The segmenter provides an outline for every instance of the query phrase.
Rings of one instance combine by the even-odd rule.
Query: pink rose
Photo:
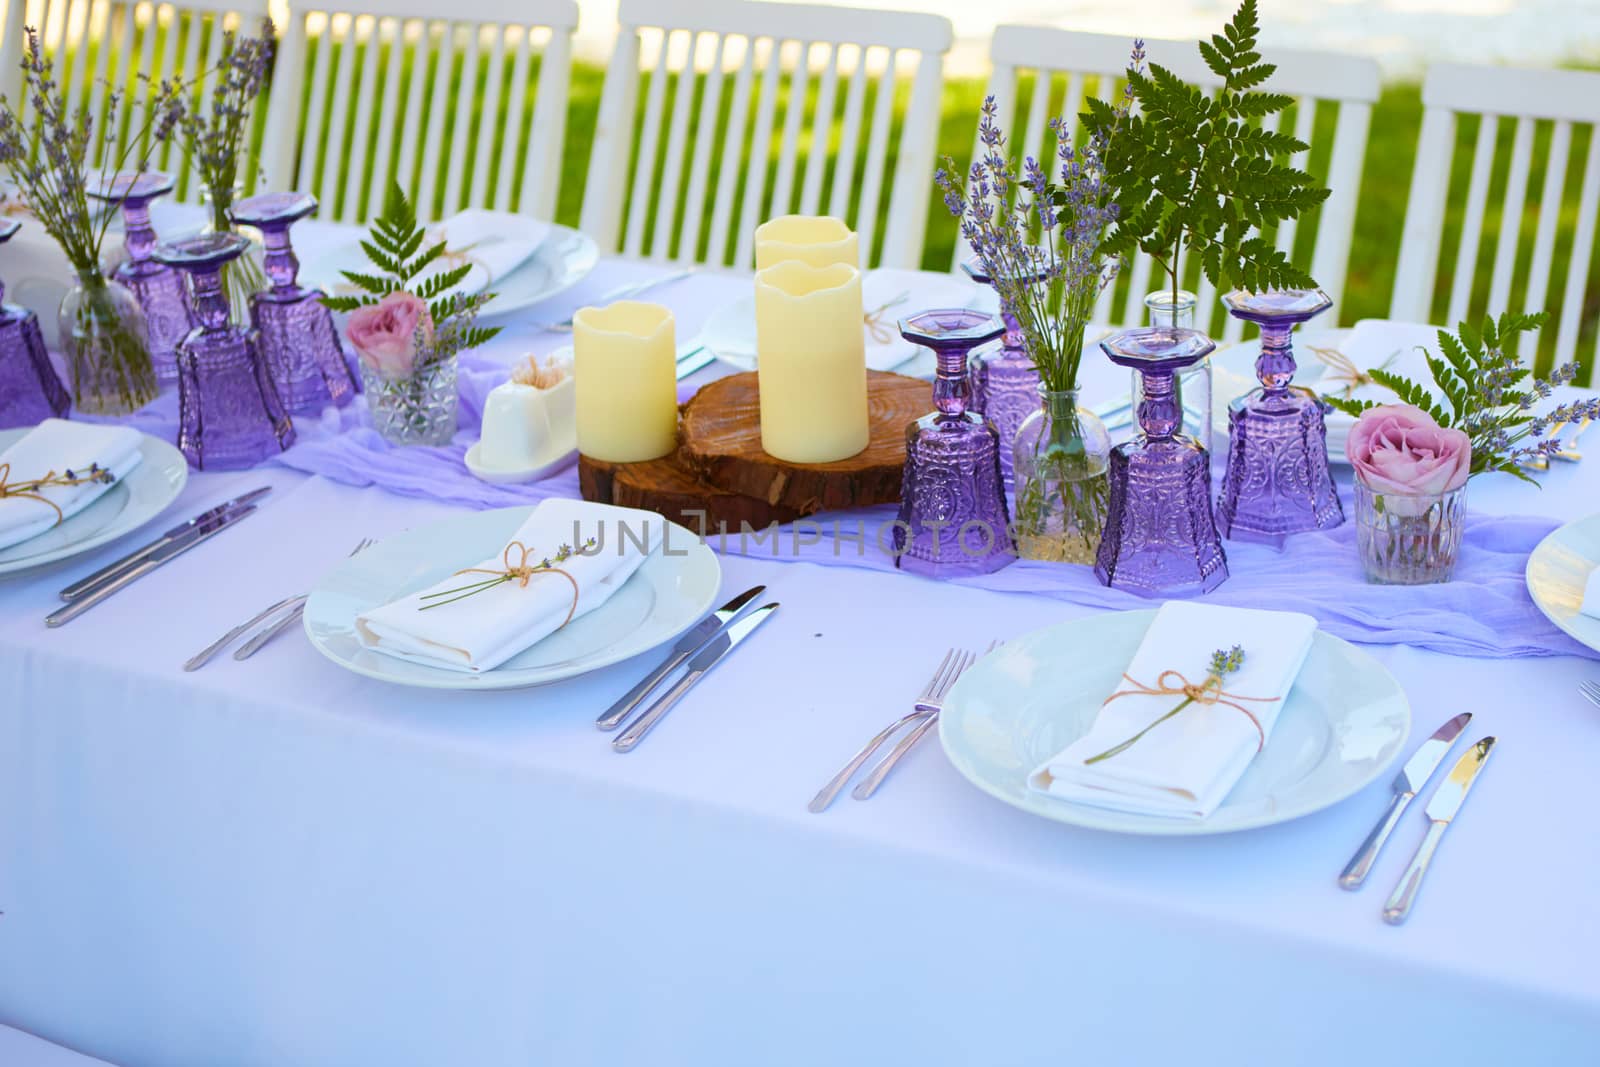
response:
[[[389,379],[408,378],[414,370],[420,340],[423,347],[431,345],[433,338],[433,324],[425,301],[408,292],[396,291],[386,295],[377,304],[359,308],[351,313],[346,330],[347,338],[367,367]]]
[[[1346,452],[1361,481],[1374,493],[1436,496],[1457,489],[1469,479],[1472,454],[1470,439],[1463,430],[1441,428],[1427,412],[1408,404],[1387,404],[1366,410],[1357,420],[1348,437]]]

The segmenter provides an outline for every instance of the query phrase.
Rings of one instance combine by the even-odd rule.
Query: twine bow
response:
[[[559,575],[567,580],[572,588],[572,602],[565,617],[556,629],[562,629],[574,616],[580,595],[579,585],[572,575],[554,564],[570,558],[571,550],[565,546],[554,562],[547,559],[531,560],[532,552],[521,540],[512,540],[503,552],[501,569],[485,568],[468,568],[454,573],[461,575],[474,573],[490,575],[488,579],[464,587],[423,595],[424,600],[442,597],[451,598],[422,606],[419,610],[426,610],[457,601],[502,584],[515,581],[524,589],[534,577],[548,574]]]
[[[1369,371],[1362,370],[1347,356],[1337,349],[1317,346],[1308,346],[1313,355],[1329,369],[1328,380],[1344,383],[1343,395],[1348,399],[1357,387],[1379,384]],[[1397,358],[1401,353],[1397,350],[1375,369],[1386,370]]]
[[[876,344],[886,344],[894,341],[895,333],[883,320],[883,316],[889,309],[907,301],[909,297],[909,292],[902,292],[900,295],[864,315],[864,322],[868,333]]]
[[[1124,673],[1122,677],[1132,687],[1114,693],[1103,702],[1105,706],[1122,697],[1133,695],[1158,696],[1184,696],[1184,701],[1124,742],[1085,761],[1086,766],[1107,759],[1127,749],[1157,725],[1171,718],[1191,704],[1221,705],[1235,709],[1247,717],[1258,732],[1258,753],[1264,746],[1264,731],[1257,716],[1239,701],[1269,703],[1279,701],[1279,697],[1253,697],[1224,691],[1221,674],[1213,672],[1199,685],[1192,683],[1179,671],[1169,668],[1160,674],[1154,687],[1143,683]]]
[[[497,243],[501,238],[491,237],[479,240],[455,249],[449,248],[448,235],[445,228],[441,226],[432,235],[435,240],[446,243],[444,248],[437,260],[449,268],[464,266],[476,266],[483,270],[488,282],[494,282],[493,275],[487,264],[477,257],[470,254],[472,250],[486,244]]]
[[[54,525],[59,525],[65,517],[61,507],[38,491],[46,487],[56,486],[67,487],[96,482],[109,482],[113,480],[112,475],[94,463],[86,476],[80,476],[70,470],[59,476],[52,470],[40,478],[11,482],[11,463],[3,461],[0,465],[0,499],[25,499],[40,502],[51,508],[56,514]]]

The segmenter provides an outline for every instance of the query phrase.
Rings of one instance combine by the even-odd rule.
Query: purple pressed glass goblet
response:
[[[183,273],[151,257],[157,238],[150,221],[149,203],[173,190],[174,180],[168,175],[155,172],[122,172],[108,177],[102,187],[90,195],[121,208],[125,227],[125,247],[129,258],[116,268],[113,277],[133,293],[145,314],[150,355],[158,382],[165,386],[178,380],[174,349],[196,324]]]
[[[64,417],[70,409],[71,399],[50,360],[36,314],[27,308],[0,302],[0,429],[34,425],[48,417]],[[22,226],[16,218],[0,219],[0,244],[8,241]],[[4,287],[0,281],[0,301],[3,301]]]
[[[1142,398],[1137,411],[1141,432],[1111,451],[1109,514],[1094,569],[1101,582],[1142,595],[1174,595],[1210,591],[1227,578],[1226,559],[1212,514],[1209,455],[1201,444],[1180,432],[1183,414],[1175,391],[1175,374],[1207,356],[1216,346],[1202,334],[1192,329],[1158,326],[1122,331],[1100,345],[1112,361],[1142,374]]]
[[[933,349],[938,361],[933,393],[936,410],[908,425],[901,505],[894,533],[897,567],[934,578],[991,573],[1015,559],[1000,465],[1001,436],[991,420],[971,409],[970,354],[975,347],[1001,336],[1005,325],[993,315],[968,309],[932,310],[900,321],[900,333],[909,341]]]
[[[1021,425],[1039,406],[1039,375],[1032,358],[1026,349],[1024,336],[1016,317],[1002,306],[1001,314],[1005,327],[1002,345],[973,359],[973,407],[995,423],[1001,438],[1001,467],[1005,485],[1011,488],[1014,478],[1012,446]],[[977,259],[963,262],[962,269],[977,283],[992,286],[994,281]],[[1035,284],[1048,277],[1048,270],[1042,263],[1026,280]]]
[[[1321,401],[1308,389],[1290,386],[1296,367],[1290,339],[1294,326],[1324,312],[1333,302],[1322,290],[1274,290],[1259,294],[1237,289],[1222,298],[1233,316],[1260,325],[1260,352],[1254,368],[1261,385],[1229,404],[1229,452],[1217,509],[1217,523],[1226,537],[1281,546],[1286,535],[1338,526],[1345,519],[1328,464],[1324,412]]]
[[[177,346],[180,398],[179,448],[196,469],[236,469],[249,467],[293,444],[295,432],[260,356],[256,332],[233,325],[221,277],[222,267],[249,248],[249,239],[233,233],[213,233],[158,247],[155,254],[160,261],[189,273],[195,312],[200,324]]]
[[[318,208],[317,198],[305,193],[279,192],[256,195],[237,203],[229,213],[236,224],[256,227],[263,234],[266,270],[273,288],[255,293],[251,299],[251,319],[259,334],[263,358],[287,409],[293,413],[319,412],[330,403],[343,407],[358,390],[349,368],[329,310],[321,304],[322,291],[297,285],[298,261],[290,243],[289,226]]]

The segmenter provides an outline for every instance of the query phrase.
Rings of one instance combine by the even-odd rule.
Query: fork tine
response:
[[[1580,682],[1580,692],[1585,698],[1600,708],[1600,684],[1590,681]]]
[[[972,652],[963,651],[954,668],[944,680],[933,702],[941,702],[949,689],[977,658]]]
[[[932,698],[938,683],[953,658],[958,652],[957,648],[950,648],[944,658],[924,688],[918,699],[920,701],[926,701]]]

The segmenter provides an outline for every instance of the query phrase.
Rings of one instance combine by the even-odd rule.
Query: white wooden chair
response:
[[[858,232],[863,263],[915,268],[920,262],[938,124],[944,57],[953,39],[949,21],[927,14],[739,0],[620,0],[620,34],[606,76],[584,198],[582,225],[606,250],[655,259],[749,267],[753,260],[753,232],[761,221],[793,211],[843,216]],[[907,115],[899,130],[891,130],[897,67],[902,58],[915,66]],[[641,51],[648,36],[653,59],[642,119],[637,116]],[[890,149],[896,153],[886,225],[876,230]],[[780,107],[783,113],[777,163],[769,188],[770,151]],[[727,123],[718,123],[725,77],[734,73]],[[815,108],[804,105],[814,68],[820,64]],[[703,72],[697,119],[691,119],[699,72]],[[708,219],[705,202],[713,181],[715,193]],[[870,82],[873,99],[862,145]],[[837,158],[830,167],[829,146],[837,140]],[[669,90],[672,96],[670,120],[663,121]],[[787,66],[787,95],[779,84]]]
[[[0,45],[0,86],[14,105],[21,101],[21,63],[24,26],[37,27],[70,111],[87,102],[95,131],[103,130],[107,103],[106,84],[124,93],[124,106],[145,100],[145,86],[136,79],[142,73],[156,80],[181,78],[193,80],[218,62],[224,29],[254,34],[268,11],[268,0],[184,0],[180,3],[116,0],[9,0],[3,41]],[[179,145],[174,141],[158,149],[152,166],[175,174],[177,199],[198,203],[203,186],[189,168]],[[259,160],[252,149],[240,169],[243,176],[253,174]],[[133,124],[125,123],[114,147],[125,147]],[[102,162],[97,146],[96,163]]]
[[[266,133],[269,185],[315,192],[323,219],[361,223],[378,212],[391,178],[397,175],[424,218],[443,216],[467,206],[513,210],[547,219],[554,217],[560,175],[570,71],[571,38],[579,17],[575,0],[519,0],[514,6],[491,0],[338,0],[293,7],[282,33]],[[461,90],[452,96],[449,76],[459,63]],[[314,65],[307,65],[308,38],[316,39]],[[481,108],[474,107],[481,78]],[[309,78],[309,98],[301,96]]]
[[[1413,173],[1390,312],[1391,317],[1450,324],[1518,307],[1529,312],[1550,309],[1555,326],[1553,350],[1557,364],[1578,358],[1587,279],[1594,246],[1597,204],[1600,200],[1600,74],[1579,71],[1494,68],[1446,64],[1429,69],[1423,87],[1424,116]],[[1460,234],[1452,266],[1447,306],[1435,294],[1459,113],[1479,116]],[[1490,188],[1502,184],[1493,176],[1497,142],[1510,120],[1516,120],[1509,166],[1502,186],[1498,227],[1487,291],[1477,285]],[[1576,219],[1563,279],[1556,271],[1557,226],[1564,211],[1572,212]],[[1575,184],[1569,178],[1573,126],[1588,127],[1588,147]],[[1545,142],[1544,172],[1537,201],[1530,206],[1527,193],[1538,140]],[[1529,215],[1535,219],[1532,254],[1524,257],[1521,238]],[[1592,358],[1597,352],[1592,333],[1583,347]],[[1544,349],[1551,350],[1547,328]]]
[[[1292,113],[1294,134],[1327,163],[1324,180],[1333,192],[1320,208],[1308,263],[1310,272],[1338,305],[1346,276],[1360,179],[1372,107],[1379,93],[1379,69],[1371,59],[1321,52],[1271,48],[1262,54],[1279,68],[1264,87],[1296,97],[1294,111],[1272,117],[1275,123]],[[1006,25],[998,27],[991,44],[992,75],[988,92],[996,98],[1012,156],[1054,160],[1055,138],[1048,135],[1048,120],[1056,115],[1073,116],[1076,137],[1082,131],[1076,120],[1090,94],[1107,100],[1120,92],[1133,40],[1121,36],[1080,33],[1036,26]],[[1136,255],[1122,280],[1106,289],[1096,309],[1096,321],[1133,324],[1145,319],[1141,301],[1151,285],[1151,258]],[[1193,41],[1146,41],[1149,58],[1205,91],[1214,91],[1221,82],[1204,64]],[[1222,312],[1214,287],[1202,279],[1198,286],[1197,327],[1210,332],[1218,315],[1227,318],[1221,335],[1229,342],[1241,338],[1244,324]],[[1313,143],[1317,106],[1337,108],[1329,148]],[[1023,124],[1015,124],[1019,74],[1025,70],[1035,74]],[[1277,228],[1275,246],[1292,254],[1300,228],[1292,220]],[[1304,170],[1308,153],[1299,153],[1292,162]],[[968,252],[958,241],[957,261]]]

